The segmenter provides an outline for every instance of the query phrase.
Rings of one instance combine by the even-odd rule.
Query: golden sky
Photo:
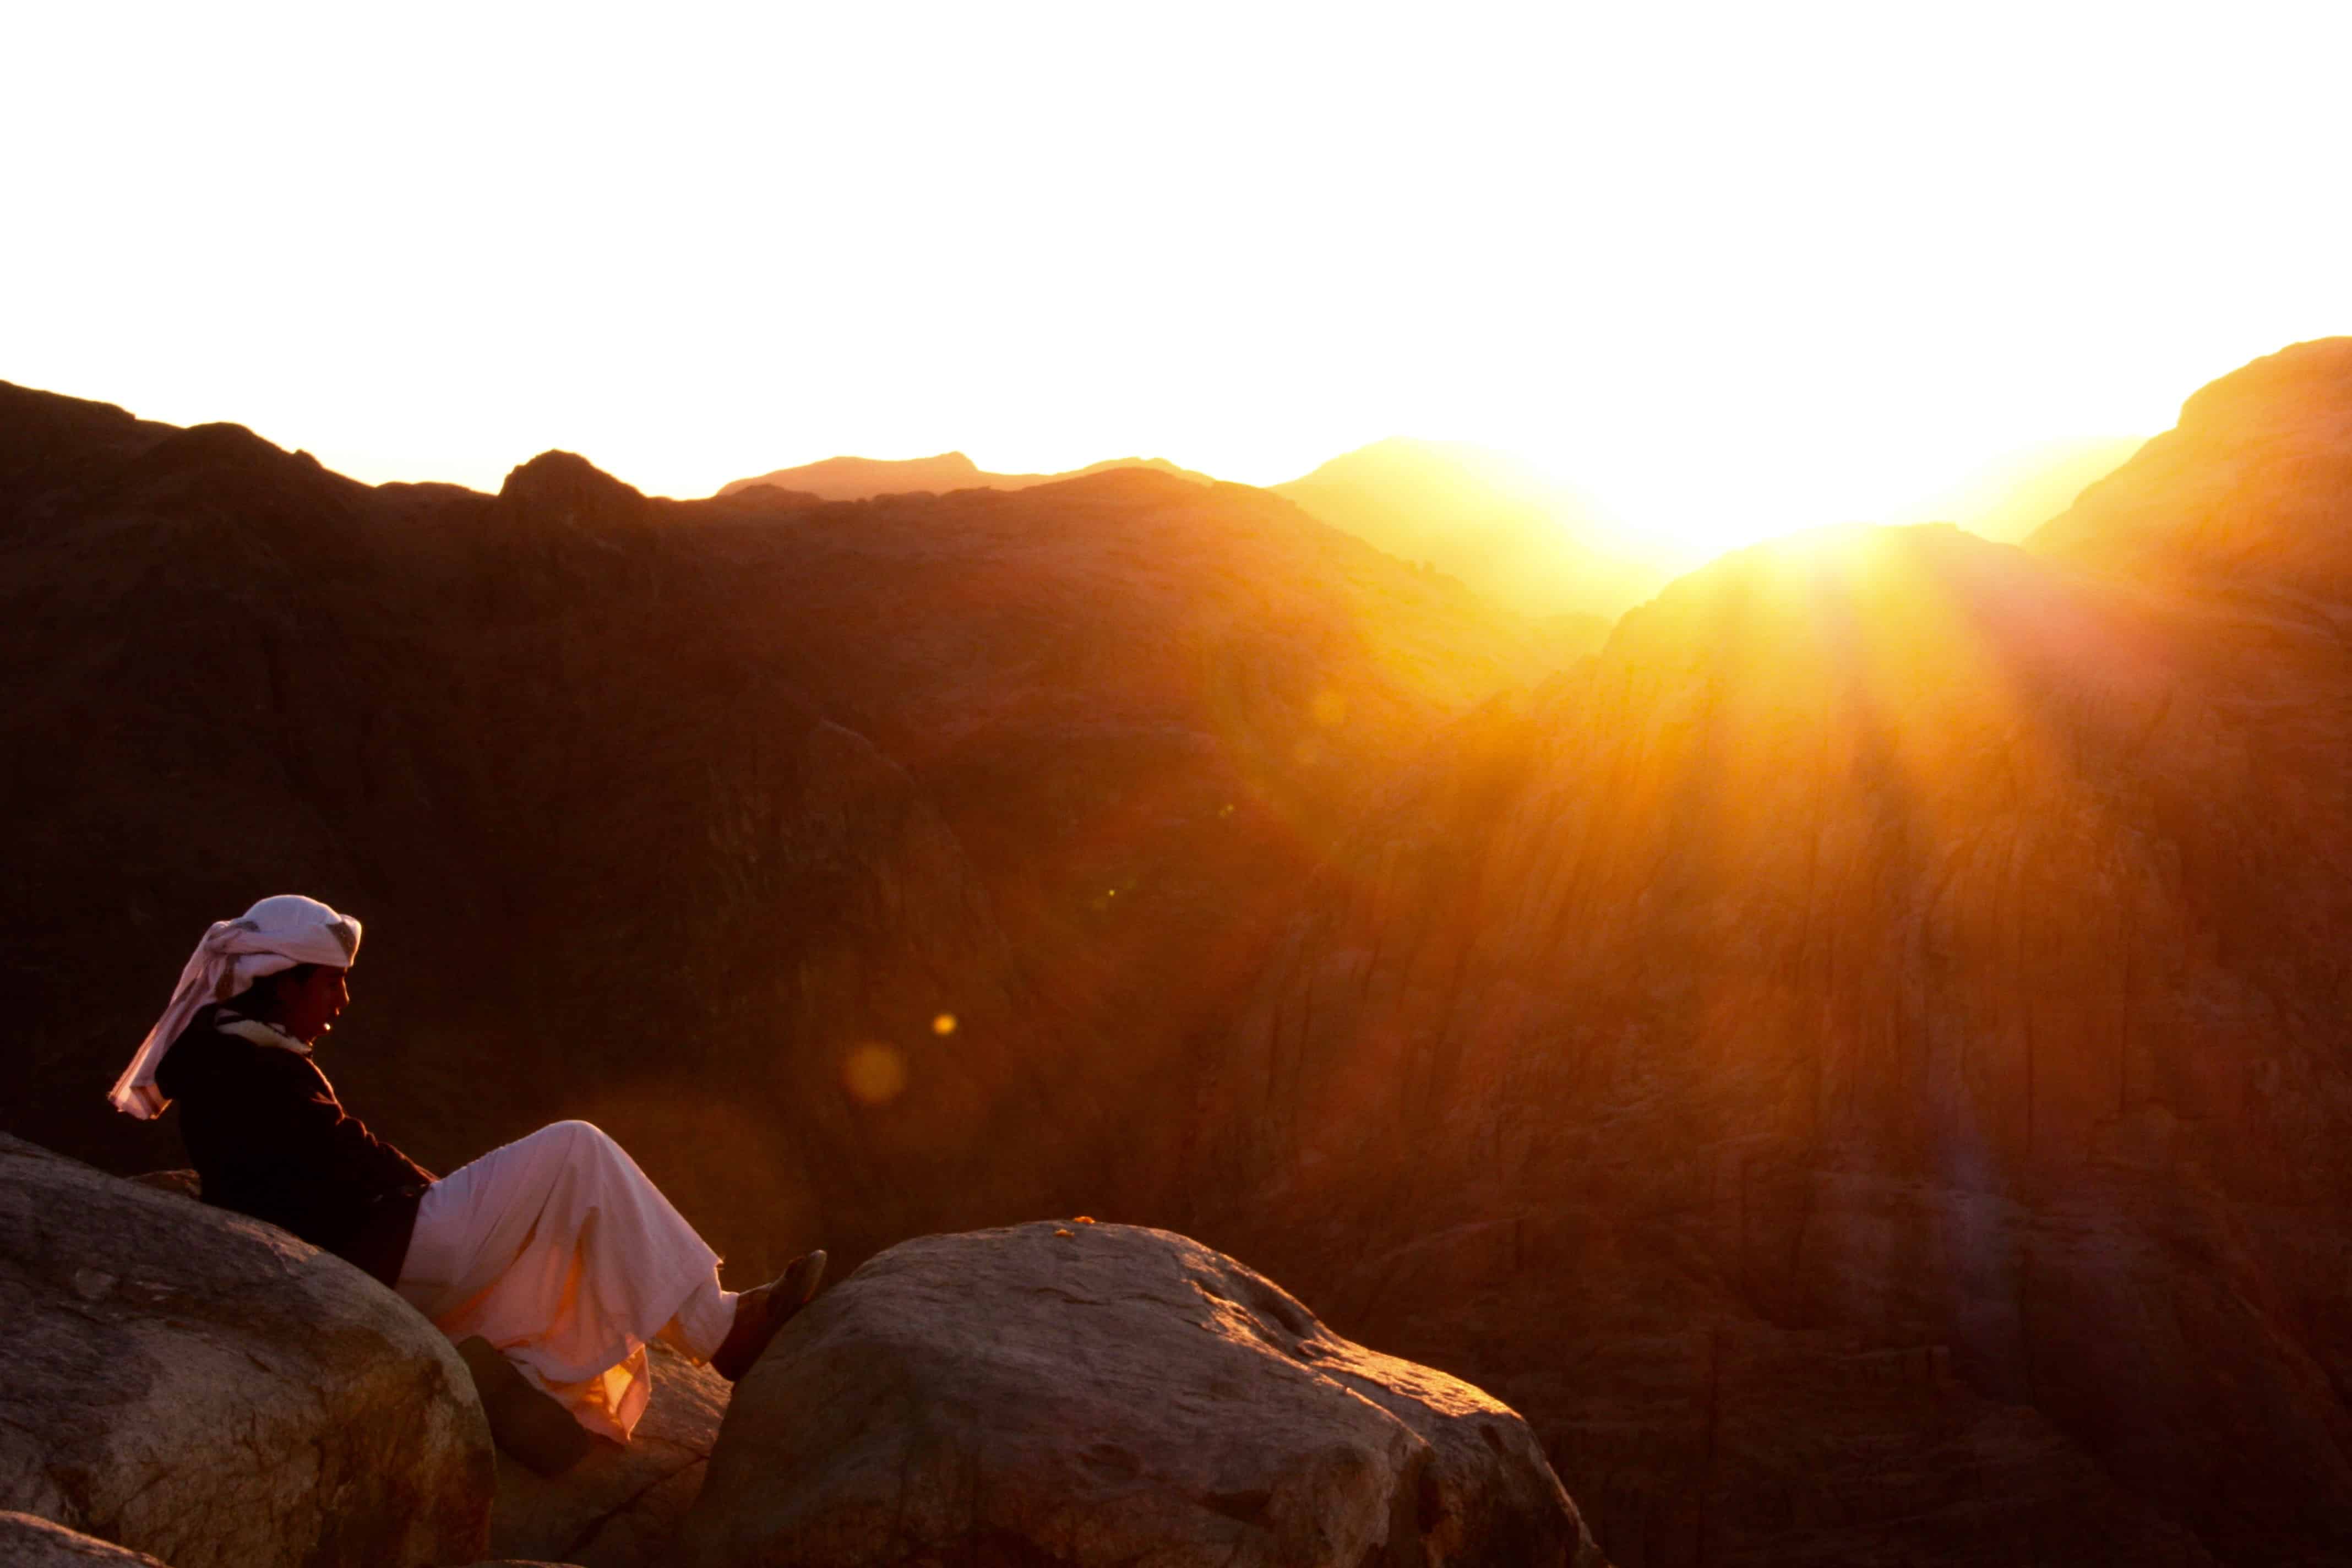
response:
[[[487,488],[539,449],[563,445],[654,492],[703,495],[729,479],[839,453],[902,458],[959,447],[990,468],[1043,471],[1132,453],[1267,483],[1392,433],[1502,447],[1597,495],[1629,531],[1686,548],[1852,518],[1901,520],[2048,443],[2154,433],[2199,384],[2291,341],[2352,329],[2352,205],[2344,202],[2352,6],[2249,5],[16,5],[0,21],[0,376],[184,422],[232,417],[362,479],[448,479]]]

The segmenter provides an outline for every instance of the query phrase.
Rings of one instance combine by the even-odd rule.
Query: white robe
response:
[[[577,1121],[556,1123],[490,1152],[433,1184],[424,1197],[396,1289],[454,1342],[479,1334],[559,1402],[590,1432],[625,1443],[651,1395],[646,1344],[662,1335],[694,1357],[709,1360],[731,1325],[735,1297],[719,1288],[717,1257],[625,1152],[598,1128]]]

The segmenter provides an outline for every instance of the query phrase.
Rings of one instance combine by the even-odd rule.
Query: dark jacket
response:
[[[310,1057],[219,1032],[217,1006],[201,1009],[172,1047],[156,1074],[157,1088],[181,1106],[181,1131],[207,1202],[266,1220],[353,1263],[388,1285],[395,1282],[408,1248],[419,1202],[435,1177],[345,1112],[327,1079]]]

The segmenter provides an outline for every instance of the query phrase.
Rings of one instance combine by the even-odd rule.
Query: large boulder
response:
[[[1600,1555],[1528,1429],[1512,1411],[1465,1383],[1345,1342],[1266,1279],[1199,1244],[1163,1231],[1071,1222],[919,1238],[885,1251],[803,1313],[738,1386],[684,1540],[683,1560],[702,1568],[839,1568],[966,1562],[1015,1568],[1079,1568],[1147,1563],[1157,1568],[1589,1567]]]
[[[93,1538],[30,1514],[0,1510],[0,1563],[10,1568],[166,1568],[153,1557]]]
[[[447,1341],[390,1291],[354,1268],[262,1223],[118,1179],[13,1138],[0,1137],[0,1509],[20,1510],[190,1568],[417,1568],[485,1557],[493,1484],[491,1439],[468,1377]]]
[[[542,1478],[504,1453],[499,1456],[490,1550],[507,1559],[562,1561],[590,1568],[663,1568],[688,1509],[698,1496],[730,1396],[729,1384],[714,1372],[657,1343],[648,1347],[653,1367],[654,1395],[626,1447],[598,1438],[589,1456],[561,1477]]]

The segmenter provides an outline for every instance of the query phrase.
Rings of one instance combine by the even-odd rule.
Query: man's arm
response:
[[[289,1110],[282,1125],[289,1151],[316,1171],[346,1173],[372,1193],[430,1184],[436,1177],[393,1145],[376,1137],[361,1120],[347,1113],[323,1073],[309,1058],[286,1053],[284,1062],[271,1061],[273,1076],[284,1076]]]

